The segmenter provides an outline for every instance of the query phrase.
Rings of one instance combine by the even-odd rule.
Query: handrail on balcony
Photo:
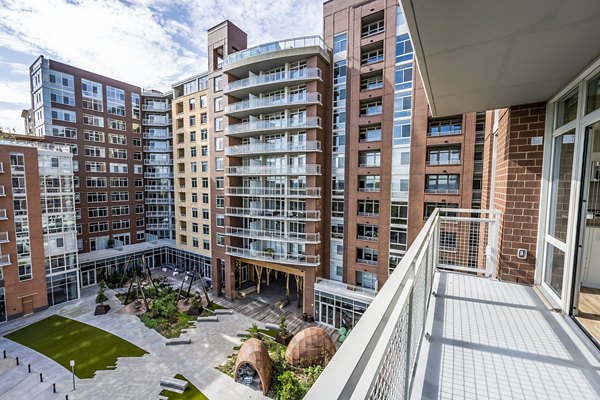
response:
[[[307,36],[272,42],[263,44],[230,54],[223,59],[223,66],[224,68],[233,63],[241,61],[245,59],[259,55],[266,54],[289,49],[315,46],[319,46],[322,49],[327,52],[328,48],[323,40],[320,36],[314,35],[312,36]]]
[[[306,396],[306,400],[327,399],[351,399],[410,398],[421,342],[427,334],[426,330],[430,301],[436,269],[441,268],[495,276],[499,217],[499,212],[491,210],[436,209],[389,278]],[[479,240],[475,252],[469,239],[475,231]],[[451,244],[457,245],[457,252],[450,254],[451,260],[447,260],[447,247]],[[458,252],[475,257],[465,259],[457,257]]]
[[[280,106],[288,106],[309,103],[321,103],[321,94],[317,92],[292,94],[282,97],[266,97],[249,99],[227,105],[224,111],[226,114],[238,111],[251,110],[251,109],[260,108]]]
[[[225,93],[260,85],[281,82],[299,80],[318,79],[322,79],[322,71],[318,68],[300,68],[302,69],[284,71],[252,76],[229,83],[224,88]]]

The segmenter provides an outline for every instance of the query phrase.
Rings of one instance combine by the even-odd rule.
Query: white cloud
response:
[[[206,48],[207,29],[227,18],[248,33],[249,46],[274,40],[307,35],[322,34],[322,0],[284,0],[274,1],[238,0],[234,1],[218,0],[185,1],[177,0],[132,0],[121,2],[116,0],[76,1],[56,0],[33,1],[21,0],[4,0],[0,10],[0,46],[31,55],[31,63],[40,54],[88,70],[146,88],[169,89],[172,82],[207,69]],[[3,65],[12,60],[0,64],[0,73],[16,66]]]
[[[0,129],[4,130],[6,129],[12,132],[14,128],[17,133],[24,133],[24,123],[21,117],[22,108],[4,108],[0,110]]]
[[[26,80],[12,81],[0,81],[0,102],[12,103],[29,104],[31,101],[29,80],[26,76]]]

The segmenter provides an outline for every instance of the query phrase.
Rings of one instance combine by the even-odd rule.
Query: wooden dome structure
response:
[[[336,350],[335,345],[330,336],[322,329],[318,327],[310,327],[301,331],[294,336],[288,346],[286,352],[286,361],[290,364],[299,367],[306,367],[317,364],[322,364],[333,356]]]
[[[254,338],[250,338],[243,343],[237,355],[234,373],[234,380],[245,384],[249,386],[257,385],[260,390],[266,395],[270,387],[272,371],[269,354],[264,344],[259,340]]]

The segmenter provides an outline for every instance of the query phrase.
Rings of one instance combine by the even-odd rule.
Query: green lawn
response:
[[[190,382],[182,375],[178,374],[174,377],[188,382],[188,386],[186,390],[181,394],[167,390],[160,391],[160,395],[163,396],[168,397],[169,400],[208,400],[208,398],[203,394]]]
[[[105,331],[77,321],[57,315],[53,315],[5,336],[7,338],[30,348],[54,360],[71,371],[70,360],[75,360],[75,375],[80,378],[92,378],[95,372],[115,365],[118,357],[139,357],[147,353],[144,350],[127,341]]]

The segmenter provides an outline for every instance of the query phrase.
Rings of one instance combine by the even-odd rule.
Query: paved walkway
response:
[[[261,393],[235,382],[229,377],[213,368],[225,361],[227,356],[233,353],[233,347],[240,343],[235,334],[259,322],[239,314],[221,315],[218,323],[200,323],[188,332],[192,340],[190,345],[164,346],[165,339],[158,333],[145,327],[136,316],[115,313],[121,306],[112,292],[108,292],[112,309],[107,315],[93,316],[95,290],[84,292],[82,299],[0,325],[0,334],[5,334],[53,314],[59,314],[103,329],[133,343],[149,352],[145,357],[119,358],[116,369],[99,371],[93,379],[77,380],[77,391],[71,392],[71,374],[60,365],[38,353],[4,338],[0,338],[0,351],[7,348],[12,357],[18,356],[24,363],[30,363],[36,372],[42,372],[46,378],[48,386],[38,389],[44,392],[43,396],[20,395],[32,390],[33,376],[24,375],[21,370],[5,376],[1,374],[2,368],[0,359],[0,399],[65,398],[65,394],[69,394],[69,399],[128,399],[156,399],[161,389],[159,385],[160,378],[181,373],[205,394],[210,400],[227,399],[267,399]],[[21,383],[17,386],[24,392],[15,392],[9,397],[1,397],[10,394],[2,388],[3,382]],[[57,382],[58,394],[54,395],[50,386],[53,381]]]
[[[548,310],[531,287],[503,282],[462,274],[441,272],[430,343],[424,340],[412,398],[435,399],[578,399],[600,399],[600,362],[576,335],[561,314]]]

